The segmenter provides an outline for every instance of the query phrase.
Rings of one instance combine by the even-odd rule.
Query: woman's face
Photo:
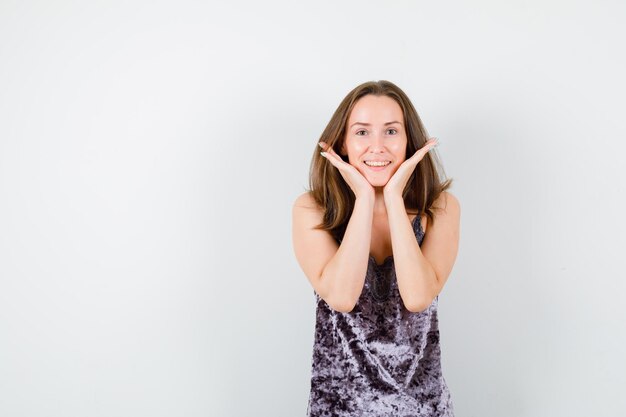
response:
[[[346,135],[341,153],[348,156],[349,163],[357,168],[362,175],[375,187],[383,187],[388,181],[405,159],[407,144],[407,140],[402,109],[395,100],[387,96],[375,96],[370,94],[363,97],[356,102],[348,119]],[[372,167],[367,165],[365,161],[383,161],[388,164],[382,167]]]

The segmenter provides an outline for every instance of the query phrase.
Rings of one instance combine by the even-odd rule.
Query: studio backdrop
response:
[[[321,134],[341,99],[355,86],[368,80],[390,80],[411,98],[430,135],[439,138],[437,152],[461,206],[460,246],[455,266],[438,301],[443,368],[458,417],[626,416],[624,271],[625,225],[624,183],[625,7],[624,1],[411,1],[259,2],[139,1],[26,1],[0,2],[0,415],[15,417],[305,416],[309,388],[316,305],[313,290],[295,259],[291,238],[291,207],[308,185],[309,166]]]

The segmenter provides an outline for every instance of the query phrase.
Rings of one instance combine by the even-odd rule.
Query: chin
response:
[[[369,183],[374,187],[383,187],[388,183],[389,179],[390,178],[379,179],[381,178],[374,179],[368,178]]]
[[[393,174],[393,172],[391,173],[387,172],[387,175],[377,175],[377,173],[369,171],[364,171],[358,166],[358,170],[362,176],[366,178],[369,183],[374,187],[384,187],[387,183]]]

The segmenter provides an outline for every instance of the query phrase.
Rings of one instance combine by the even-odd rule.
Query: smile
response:
[[[382,171],[386,169],[391,163],[391,161],[379,162],[368,161],[364,161],[364,163],[368,168],[369,170],[374,171]]]
[[[379,161],[365,161],[364,163],[369,166],[372,167],[383,167],[388,165],[392,162],[388,161],[383,161],[385,162]]]

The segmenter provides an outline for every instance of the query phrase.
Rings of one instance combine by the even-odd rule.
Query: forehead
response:
[[[362,122],[375,124],[378,123],[383,124],[387,122],[396,120],[402,122],[403,120],[403,113],[399,104],[393,99],[387,96],[381,96],[367,95],[356,101],[349,118],[349,125],[355,122]]]

